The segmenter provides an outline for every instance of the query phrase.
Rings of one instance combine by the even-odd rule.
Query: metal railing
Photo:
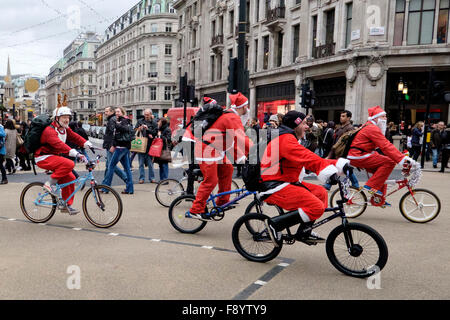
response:
[[[312,54],[313,58],[321,58],[331,56],[335,54],[335,43],[329,43],[320,46],[314,47],[313,48]]]
[[[281,7],[277,7],[272,9],[268,9],[266,12],[266,22],[268,23],[276,21],[280,19],[284,19],[285,17],[285,9],[287,9],[283,6]]]

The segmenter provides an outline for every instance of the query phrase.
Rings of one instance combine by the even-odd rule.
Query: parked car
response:
[[[90,128],[89,135],[90,136],[94,138],[96,138],[96,128],[95,126],[91,126]]]
[[[90,127],[92,127],[88,124],[82,124],[82,128],[87,132],[85,133],[89,133],[90,131]]]

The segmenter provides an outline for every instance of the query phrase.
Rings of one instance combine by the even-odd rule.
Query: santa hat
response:
[[[230,107],[235,109],[244,107],[244,106],[248,105],[248,100],[242,93],[238,92],[238,93],[230,95],[230,103],[231,103]]]
[[[376,106],[368,109],[369,115],[368,121],[369,120],[373,120],[381,116],[386,115],[386,113],[380,106]]]
[[[204,104],[207,104],[212,103],[217,104],[217,101],[209,97],[205,96],[204,98],[203,96],[203,100]]]

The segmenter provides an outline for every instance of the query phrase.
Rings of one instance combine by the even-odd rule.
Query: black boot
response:
[[[9,181],[5,178],[6,179],[3,179],[0,183],[1,184],[7,184],[8,182]]]
[[[315,221],[308,221],[310,222],[303,223],[300,225],[295,236],[296,240],[301,241],[310,245],[314,245],[318,243],[322,243],[325,242],[325,239],[321,238],[317,233],[313,232],[311,228],[313,225]]]
[[[297,210],[271,218],[271,220],[270,218],[271,224],[275,229],[277,232],[285,229],[289,227],[293,226],[302,222],[301,218]]]

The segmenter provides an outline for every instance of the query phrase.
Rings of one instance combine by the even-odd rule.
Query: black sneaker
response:
[[[212,220],[210,215],[209,214],[201,213],[203,214],[191,213],[188,211],[186,214],[187,217],[200,220],[203,221],[210,221]]]

